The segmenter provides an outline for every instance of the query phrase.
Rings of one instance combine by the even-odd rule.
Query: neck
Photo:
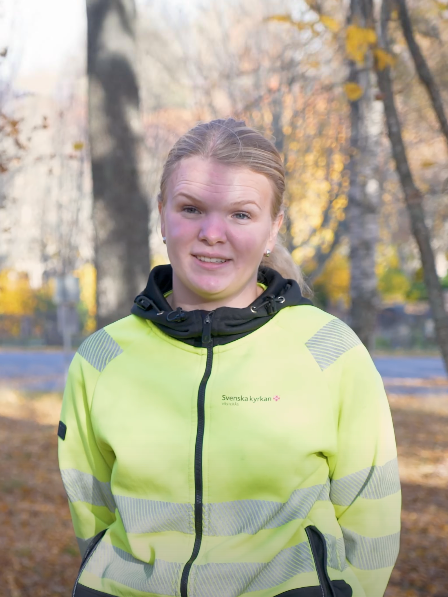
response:
[[[182,285],[173,272],[173,292],[165,299],[174,310],[181,306],[184,311],[200,310],[211,311],[221,307],[244,308],[251,304],[255,299],[263,293],[263,289],[257,283],[256,278],[239,292],[231,296],[206,297],[198,295]]]

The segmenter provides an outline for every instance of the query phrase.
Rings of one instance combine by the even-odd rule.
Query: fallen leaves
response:
[[[10,597],[57,597],[69,595],[80,563],[80,559],[69,513],[66,496],[60,478],[57,461],[57,446],[56,427],[60,410],[60,395],[47,395],[33,400],[12,391],[0,390],[0,433],[2,440],[0,447],[0,523],[2,530],[0,534],[0,578],[1,594]]]
[[[0,390],[0,521],[2,532],[0,536],[0,585],[4,595],[10,597],[57,597],[69,595],[78,570],[80,559],[73,531],[66,497],[60,478],[57,461],[57,442],[56,431],[60,408],[60,397],[56,394],[28,398],[14,391]],[[446,597],[448,582],[448,393],[442,395],[406,396],[390,394],[389,399],[393,415],[399,455],[399,463],[403,494],[402,537],[400,554],[384,597]]]
[[[401,551],[384,597],[446,597],[448,582],[448,490],[448,393],[433,395],[405,396],[390,394],[389,399],[393,416],[398,449],[400,477],[402,484],[403,503]]]

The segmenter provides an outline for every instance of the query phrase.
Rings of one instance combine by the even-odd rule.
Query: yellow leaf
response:
[[[95,331],[96,303],[96,281],[97,279],[95,267],[90,263],[86,263],[77,270],[73,272],[76,277],[79,278],[80,292],[80,298],[87,309],[88,316],[84,326],[84,333],[91,333]]]
[[[395,65],[396,59],[394,56],[383,49],[379,48],[374,48],[374,56],[375,54],[377,68],[381,71],[385,69],[386,67]]]
[[[73,145],[73,149],[76,151],[81,151],[84,147],[84,143],[79,141],[80,142],[75,142]]]
[[[376,43],[377,41],[377,36],[375,30],[371,28],[368,28],[364,29],[366,37],[366,39],[368,42],[368,43],[372,45]]]
[[[350,102],[351,101],[355,101],[359,100],[362,96],[364,92],[363,88],[359,85],[353,82],[349,82],[344,85],[344,90]]]
[[[266,18],[265,21],[271,21],[284,22],[289,24],[295,27],[300,30],[304,30],[306,29],[313,28],[313,23],[308,22],[294,21],[291,16],[287,15],[273,15]]]
[[[375,44],[378,39],[374,30],[370,28],[363,28],[356,25],[350,25],[347,27],[346,38],[346,51],[348,58],[362,65],[364,62],[365,56],[370,46]]]
[[[0,306],[0,314],[5,315],[32,315],[36,306],[36,294],[31,287],[29,283],[29,279],[26,273],[3,269],[0,273],[0,294],[2,298]]]
[[[423,160],[420,165],[421,165],[422,168],[429,168],[435,165],[437,163],[431,160]]]
[[[265,18],[266,21],[271,21],[286,22],[290,23],[293,21],[292,20],[291,16],[287,15],[273,15]]]
[[[339,31],[340,27],[339,23],[336,20],[329,16],[325,15],[321,15],[320,18],[321,23],[332,32],[336,32]]]

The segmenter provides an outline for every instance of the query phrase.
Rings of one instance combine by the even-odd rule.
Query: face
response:
[[[267,177],[244,168],[236,168],[196,156],[181,161],[168,181],[164,206],[159,205],[162,235],[166,237],[167,251],[173,270],[173,301],[175,307],[213,309],[221,306],[246,307],[258,296],[257,277],[258,267],[266,249],[273,249],[278,231],[282,222],[282,214],[273,222],[271,215],[273,189]]]

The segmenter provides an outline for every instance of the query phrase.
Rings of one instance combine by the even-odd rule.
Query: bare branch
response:
[[[412,25],[410,17],[405,0],[397,0],[399,12],[399,17],[404,36],[413,59],[415,67],[421,82],[426,88],[430,97],[433,108],[439,122],[441,130],[448,145],[448,122],[444,110],[442,98],[438,87],[424,56],[414,36]]]
[[[430,234],[425,221],[425,214],[423,208],[423,198],[420,190],[416,185],[409,164],[402,134],[402,128],[396,107],[389,66],[382,70],[377,69],[377,75],[379,87],[382,93],[389,137],[398,175],[400,180],[411,225],[412,232],[419,248],[425,283],[427,289],[438,342],[448,373],[448,316],[445,311],[443,292],[437,275],[433,250],[431,244]],[[381,8],[380,27],[380,39],[384,49],[388,50],[388,24],[390,13],[390,0],[383,0]]]

